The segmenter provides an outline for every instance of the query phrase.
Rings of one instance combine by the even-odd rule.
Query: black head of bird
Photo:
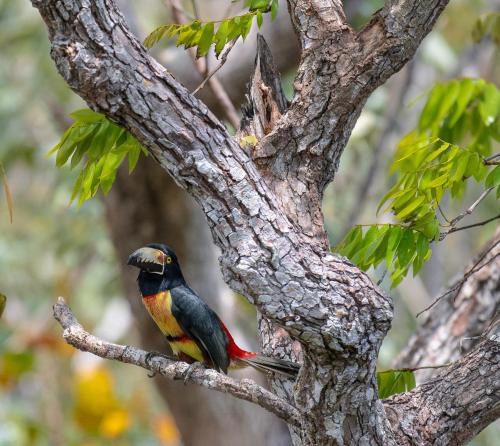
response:
[[[127,263],[140,269],[138,278],[139,286],[143,295],[147,295],[166,290],[185,283],[178,261],[176,254],[166,245],[162,244],[152,243],[136,250],[129,257]]]

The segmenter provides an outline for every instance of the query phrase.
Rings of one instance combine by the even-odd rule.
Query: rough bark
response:
[[[386,412],[394,430],[397,444],[401,446],[412,445],[464,445],[485,427],[500,417],[500,343],[493,340],[483,340],[474,351],[452,365],[439,371],[433,379],[409,392],[395,396],[385,401]]]
[[[488,253],[482,262],[486,265],[474,274],[452,293],[448,294],[433,308],[426,313],[424,321],[395,362],[394,367],[417,367],[425,365],[436,365],[443,364],[456,360],[476,346],[481,340],[481,336],[487,329],[489,337],[499,332],[498,320],[500,313],[500,245],[500,228],[493,239],[489,241],[483,251]],[[418,381],[425,382],[437,373],[437,369],[424,369],[417,372]],[[463,280],[461,275],[449,288],[454,289]],[[474,261],[466,268],[465,273],[473,267],[476,262]]]
[[[300,428],[294,427],[294,439],[302,444],[398,444],[398,434],[391,429],[382,402],[377,399],[375,368],[379,347],[390,326],[393,311],[390,299],[375,286],[366,275],[343,258],[330,254],[322,222],[321,199],[324,187],[333,177],[342,151],[367,96],[410,58],[446,4],[447,0],[391,1],[357,34],[346,24],[340,1],[289,1],[290,12],[302,45],[301,63],[295,85],[295,97],[273,131],[262,139],[253,152],[244,150],[211,113],[150,57],[128,30],[112,0],[68,0],[64,2],[33,0],[47,24],[52,45],[52,55],[61,74],[70,86],[93,107],[131,131],[150,151],[163,168],[198,201],[206,215],[215,241],[221,249],[220,261],[225,279],[233,289],[243,294],[256,306],[263,316],[302,344],[303,366],[293,389],[293,402],[300,414]],[[279,344],[274,353],[281,353]]]
[[[125,265],[125,260],[133,250],[149,242],[168,240],[181,260],[185,276],[192,287],[199,291],[224,320],[232,322],[231,331],[237,333],[238,321],[236,303],[232,294],[223,281],[218,267],[217,256],[203,214],[192,198],[178,187],[174,182],[149,156],[140,160],[133,174],[129,175],[126,165],[119,171],[117,179],[105,203],[109,230],[121,265],[121,276],[125,294],[132,308],[142,346],[148,350],[168,352],[168,345],[164,337],[145,312],[138,294],[135,272]],[[191,387],[188,392],[182,382],[167,381],[159,376],[155,378],[156,388],[165,400],[174,416],[184,445],[233,445],[252,446],[256,442],[260,444],[287,445],[290,441],[285,426],[276,418],[255,407],[233,399],[228,402],[224,395],[199,387]],[[254,423],[245,423],[251,418]],[[226,434],[221,437],[222,430]]]

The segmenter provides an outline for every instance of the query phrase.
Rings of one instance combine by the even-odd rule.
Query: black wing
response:
[[[217,315],[195,292],[185,285],[181,285],[170,290],[172,301],[171,312],[185,333],[194,340],[203,353],[211,360],[213,367],[217,370],[226,373],[229,365],[229,360],[227,350],[228,338],[222,329]]]

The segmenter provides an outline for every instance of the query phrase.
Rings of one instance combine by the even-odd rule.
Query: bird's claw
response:
[[[145,359],[145,363],[149,369],[150,367],[151,369],[151,362],[154,357],[161,357],[172,361],[176,361],[177,359],[173,357],[154,351],[152,352],[148,352],[146,355]],[[150,378],[153,378],[158,373],[155,371],[152,371],[146,375]]]
[[[205,367],[202,363],[198,362],[193,362],[195,363],[190,364],[186,371],[184,373],[184,377],[183,381],[185,386],[187,384],[193,372],[197,369],[205,369]]]

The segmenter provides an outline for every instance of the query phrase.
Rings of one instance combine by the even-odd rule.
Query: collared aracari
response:
[[[241,349],[236,343],[226,327],[215,312],[187,284],[182,273],[175,253],[165,244],[149,244],[131,253],[127,263],[140,269],[138,277],[138,284],[144,305],[159,328],[166,337],[174,354],[181,360],[191,363],[199,362],[226,374],[229,368],[238,368],[251,366],[258,370],[279,373],[294,378],[298,373],[299,365],[289,361],[268,357]]]

